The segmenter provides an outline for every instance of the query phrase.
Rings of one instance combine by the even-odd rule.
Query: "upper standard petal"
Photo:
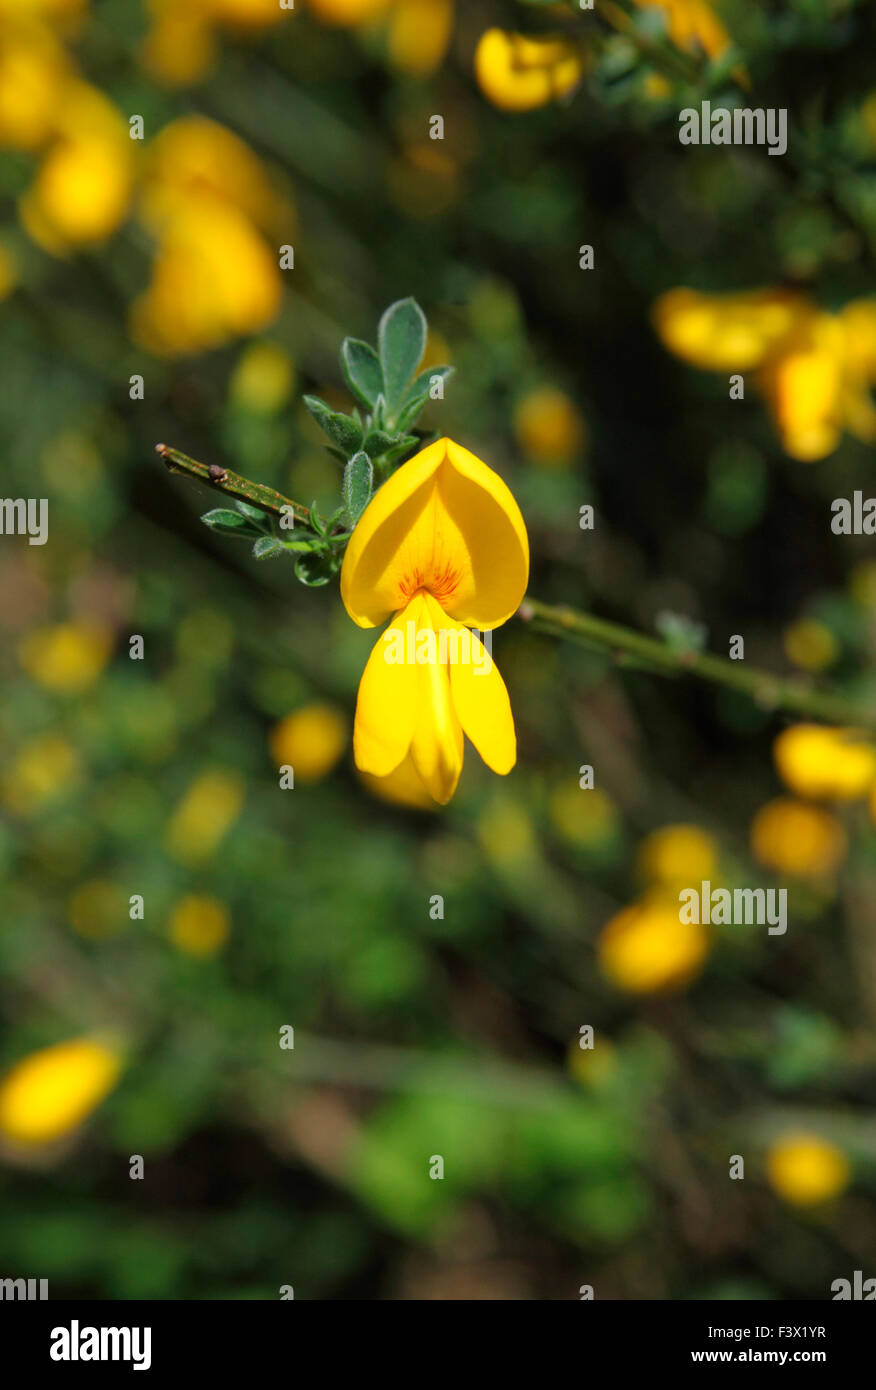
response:
[[[431,594],[446,613],[467,625],[487,629],[500,625],[514,613],[525,593],[529,563],[528,538],[520,509],[503,479],[473,454],[445,438],[423,450],[388,479],[368,505],[350,540],[341,573],[341,596],[350,616],[362,627],[373,627],[406,605],[419,589]]]

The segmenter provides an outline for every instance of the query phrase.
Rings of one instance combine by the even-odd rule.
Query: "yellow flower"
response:
[[[32,238],[51,254],[59,255],[106,240],[126,219],[133,189],[134,153],[126,122],[110,101],[95,88],[79,80],[67,82],[57,117],[57,137],[44,155],[34,182],[18,202],[21,219]]]
[[[703,880],[711,880],[717,869],[718,862],[716,842],[712,836],[696,825],[680,823],[663,827],[647,836],[640,845],[637,857],[638,871],[651,886],[662,886],[673,891],[685,886],[698,886]]]
[[[205,958],[215,954],[227,941],[230,931],[230,916],[224,904],[212,897],[196,895],[187,895],[181,899],[173,911],[170,922],[170,939],[177,948],[185,953],[196,957]]]
[[[584,438],[584,423],[576,405],[561,391],[552,387],[542,387],[531,392],[520,401],[514,412],[514,430],[522,449],[540,464],[563,466],[571,461],[580,448]]]
[[[283,287],[277,260],[267,243],[246,217],[212,198],[192,198],[164,233],[154,267],[152,283],[133,305],[131,317],[134,336],[153,353],[168,356],[199,352],[218,346],[233,337],[263,330],[279,313]]]
[[[414,765],[412,757],[409,753],[395,770],[386,776],[378,777],[357,769],[359,779],[366,788],[378,798],[388,803],[421,810],[437,810],[437,804],[423,783]]]
[[[182,863],[198,863],[211,855],[239,816],[244,801],[244,788],[241,779],[234,773],[219,769],[202,774],[192,783],[174,813],[166,833],[167,848],[172,857]]]
[[[235,209],[257,225],[268,226],[277,215],[279,204],[263,164],[244,141],[220,124],[200,115],[178,118],[163,128],[148,147],[140,204],[141,215],[150,229],[158,235],[182,212],[190,199],[210,196]]]
[[[506,775],[516,762],[516,739],[508,694],[492,658],[470,628],[488,630],[500,626],[516,611],[525,593],[529,562],[528,538],[520,510],[503,480],[475,456],[449,439],[441,439],[398,469],[377,492],[354,530],[341,571],[341,597],[352,620],[365,629],[393,619],[373,651],[360,683],[354,730],[354,751],[357,767],[378,777],[392,773],[409,754],[430,795],[443,804],[453,795],[462,768],[464,732],[493,771]]]
[[[180,87],[193,84],[205,77],[213,63],[216,53],[214,31],[205,13],[196,9],[169,8],[163,1],[152,5],[155,15],[152,25],[140,49],[140,57],[147,71],[160,83],[168,87]]]
[[[704,51],[711,59],[720,56],[730,45],[731,41],[727,32],[706,0],[633,0],[641,8],[658,8],[665,14],[669,37],[676,46],[691,52]]]
[[[49,139],[56,129],[59,102],[63,100],[63,89],[72,72],[62,47],[43,25],[23,19],[20,15],[5,20],[0,42],[0,145],[24,151],[36,150]]]
[[[602,970],[620,989],[637,994],[674,990],[685,987],[700,971],[707,955],[708,939],[703,924],[680,922],[678,900],[660,891],[648,895],[615,915],[604,928],[598,941],[598,954]]]
[[[838,314],[824,313],[803,297],[784,290],[761,290],[722,295],[703,294],[687,289],[674,289],[658,298],[651,313],[657,333],[666,347],[688,363],[711,370],[736,372],[755,371],[755,383],[766,398],[788,455],[807,462],[825,457],[836,448],[845,429],[864,442],[876,441],[876,411],[869,395],[876,382],[876,300],[853,301]]]
[[[584,71],[583,59],[575,43],[566,37],[533,37],[491,28],[481,36],[476,49],[474,61],[477,81],[487,98],[501,110],[516,112],[532,110],[569,95],[580,84]]]
[[[45,734],[36,737],[25,744],[2,774],[2,797],[6,806],[16,815],[27,816],[63,794],[75,780],[79,771],[79,763],[75,750],[65,739],[53,734]]]
[[[121,1070],[122,1059],[118,1051],[93,1038],[79,1038],[45,1048],[28,1056],[16,1064],[0,1082],[0,1132],[14,1142],[39,1145],[59,1139],[80,1125],[105,1098],[115,1085]]]
[[[341,712],[332,706],[315,703],[293,712],[275,726],[270,735],[270,754],[276,764],[292,766],[296,779],[306,783],[319,781],[334,769],[347,746],[348,734],[347,720]]]
[[[776,739],[773,750],[776,767],[783,781],[799,797],[845,801],[865,796],[876,778],[876,751],[857,731],[810,724],[798,724],[784,730]]]
[[[784,632],[783,643],[786,654],[791,662],[802,669],[812,671],[821,671],[829,667],[836,661],[839,650],[837,641],[830,629],[823,623],[816,620],[803,618],[793,623]]]
[[[53,626],[34,629],[21,640],[19,655],[22,666],[31,679],[54,693],[79,694],[91,687],[101,675],[110,657],[112,643],[109,631],[100,625],[83,622],[69,622]]]
[[[453,0],[397,0],[390,15],[389,40],[389,54],[394,65],[402,71],[421,76],[432,72],[444,58],[449,43],[454,13]]]
[[[820,1204],[836,1197],[847,1187],[850,1177],[850,1166],[843,1152],[830,1142],[811,1134],[801,1132],[789,1134],[771,1145],[767,1154],[767,1172],[770,1184],[779,1196],[792,1205],[805,1207]]]
[[[831,874],[844,860],[848,847],[845,830],[834,814],[821,808],[790,798],[775,798],[757,812],[751,827],[751,848],[756,858],[767,867],[790,877],[816,878]]]

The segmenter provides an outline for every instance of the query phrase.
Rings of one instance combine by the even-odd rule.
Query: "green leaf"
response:
[[[257,524],[261,524],[262,528],[268,523],[268,516],[264,511],[237,498],[234,504],[236,509],[245,517]]]
[[[373,484],[373,466],[371,460],[364,451],[359,451],[347,464],[344,476],[343,495],[346,508],[354,526],[370,501]]]
[[[274,536],[261,536],[255,543],[253,547],[253,556],[257,559],[266,559],[281,554],[285,549],[284,543]]]
[[[214,509],[200,517],[202,522],[212,529],[222,534],[236,536],[243,539],[258,537],[263,534],[262,528],[237,511],[229,509]]]
[[[304,584],[309,587],[318,587],[327,584],[330,580],[334,572],[334,566],[330,557],[321,553],[311,552],[298,557],[294,566],[296,577]]]
[[[378,330],[378,345],[387,402],[390,412],[401,403],[405,391],[422,359],[426,344],[427,326],[425,315],[413,298],[407,298],[390,305],[381,318]]]
[[[428,367],[416,376],[406,395],[405,404],[424,395],[428,399],[433,377],[439,376],[445,382],[456,372],[454,367],[446,365]]]
[[[379,396],[384,390],[383,376],[380,362],[373,348],[361,340],[346,338],[342,344],[340,358],[342,371],[349,389],[360,403],[368,409],[373,409]]]
[[[304,395],[303,403],[317,423],[335,444],[339,446],[345,456],[345,460],[360,447],[362,440],[362,428],[356,421],[346,414],[333,411],[320,399],[314,396]]]
[[[362,444],[363,451],[373,458],[383,454],[397,442],[397,436],[381,430],[371,430]]]
[[[327,532],[327,523],[321,516],[316,501],[313,501],[309,509],[310,523],[317,536],[324,538]]]

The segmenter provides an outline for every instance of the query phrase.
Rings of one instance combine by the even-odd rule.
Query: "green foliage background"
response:
[[[298,223],[281,314],[264,334],[296,363],[297,394],[277,411],[253,412],[229,390],[245,342],[181,360],[150,358],[127,334],[125,307],[148,280],[148,246],[132,226],[71,260],[54,259],[29,242],[14,213],[34,161],[10,152],[0,174],[5,235],[21,263],[21,284],[0,309],[2,492],[49,498],[50,540],[42,550],[6,537],[0,550],[0,760],[7,769],[26,740],[54,730],[77,749],[81,776],[32,816],[2,813],[2,1065],[61,1038],[112,1025],[131,1036],[130,1067],[76,1143],[45,1161],[7,1155],[0,1167],[0,1273],[49,1277],[53,1297],[273,1298],[286,1283],[302,1298],[576,1298],[581,1283],[617,1298],[826,1298],[832,1278],[875,1273],[876,832],[861,806],[847,813],[854,851],[838,883],[822,893],[794,888],[788,937],[739,928],[721,932],[702,977],[679,997],[631,999],[601,977],[594,948],[601,927],[638,892],[633,854],[644,833],[673,820],[712,830],[740,883],[764,882],[746,847],[751,814],[779,789],[769,750],[782,721],[720,691],[657,678],[509,624],[494,645],[515,709],[521,761],[506,782],[491,777],[470,749],[459,796],[434,816],[378,803],[355,777],[349,753],[325,781],[282,792],[267,748],[270,728],[298,705],[326,699],[349,713],[372,638],[348,621],[335,586],[303,589],[285,556],[265,564],[198,522],[212,497],[161,469],[152,448],[162,440],[330,511],[339,504],[340,469],[299,399],[312,391],[347,409],[336,354],[345,334],[371,340],[384,305],[413,294],[448,348],[456,375],[422,421],[473,449],[510,482],[531,530],[534,592],[650,630],[666,609],[705,624],[714,650],[744,632],[748,658],[784,671],[781,631],[802,614],[817,614],[841,644],[834,684],[872,699],[875,615],[849,594],[848,577],[873,543],[830,536],[828,502],[872,480],[872,450],[851,440],[816,466],[784,457],[761,401],[728,402],[725,379],[686,368],[662,350],[648,322],[654,297],[679,283],[717,291],[794,281],[830,307],[872,292],[876,229],[875,147],[859,115],[873,88],[874,7],[831,0],[721,6],[761,104],[788,107],[796,134],[784,160],[760,150],[681,149],[675,119],[693,91],[729,92],[706,68],[657,101],[643,87],[653,70],[630,43],[602,28],[594,70],[574,100],[515,117],[492,108],[471,77],[473,47],[490,23],[539,31],[597,22],[509,3],[460,4],[449,58],[423,81],[394,71],[378,39],[321,27],[306,12],[246,43],[227,36],[208,79],[179,93],[160,89],[136,59],[146,17],[136,0],[103,0],[74,45],[83,73],[153,132],[183,112],[201,111],[239,133],[291,191]],[[82,695],[54,695],[28,677],[17,656],[27,630],[87,607],[110,618],[118,639],[103,677]],[[763,1152],[772,1136],[803,1124],[840,1144],[855,1165],[853,1186],[826,1210],[796,1214],[764,1182]],[[188,866],[167,852],[167,824],[183,793],[204,770],[221,768],[243,780],[244,808],[212,856]],[[514,435],[515,406],[543,384],[561,387],[586,418],[588,439],[566,468],[538,468]],[[201,962],[169,944],[169,913],[184,893],[206,893],[227,905],[233,927],[225,950]],[[145,896],[146,917],[89,940],[70,925],[70,895],[93,879]],[[615,807],[604,834],[583,845],[558,826],[551,796],[576,784],[586,762]],[[613,1068],[586,1086],[568,1069],[568,1052],[585,1022],[613,1046]],[[443,163],[424,169],[412,153],[435,111],[446,115]],[[128,660],[127,634],[144,634],[146,661]],[[597,506],[595,533],[577,529],[581,503]],[[746,1154],[746,1182],[728,1181],[728,1158]],[[145,401],[128,400],[130,374],[145,375]],[[596,270],[578,269],[580,244],[595,246]],[[146,1158],[146,1181],[127,1178],[133,1153]],[[428,1180],[432,1154],[445,1157],[445,1181]],[[295,1026],[295,1051],[278,1048],[280,1026]],[[445,895],[445,919],[430,920],[431,894]]]

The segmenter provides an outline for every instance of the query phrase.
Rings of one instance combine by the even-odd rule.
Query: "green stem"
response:
[[[163,444],[157,444],[154,448],[170,472],[184,474],[203,482],[220,493],[246,502],[276,516],[288,515],[290,508],[296,521],[310,525],[310,512],[308,508],[285,497],[274,489],[251,481],[229,470],[213,465],[209,466],[192,459],[179,451]]]
[[[817,691],[804,681],[780,676],[721,657],[691,649],[680,650],[663,641],[624,626],[562,605],[551,605],[527,595],[517,615],[538,631],[612,653],[619,662],[643,665],[659,673],[675,677],[688,674],[747,696],[761,707],[773,711],[781,710],[833,723],[876,730],[876,710],[865,708],[839,695]],[[255,483],[231,471],[205,465],[163,444],[155,449],[170,470],[196,479],[229,496],[239,498],[276,515],[283,515],[290,507],[296,519],[308,524],[309,510],[272,489]]]
[[[709,682],[744,694],[762,708],[785,711],[841,724],[876,729],[876,710],[863,707],[839,695],[816,691],[805,681],[783,677],[721,657],[692,650],[679,650],[664,642],[620,625],[562,605],[550,605],[526,596],[517,615],[538,630],[588,646],[612,652],[622,661],[626,658],[634,663],[640,662],[665,675],[675,676],[690,674]]]

